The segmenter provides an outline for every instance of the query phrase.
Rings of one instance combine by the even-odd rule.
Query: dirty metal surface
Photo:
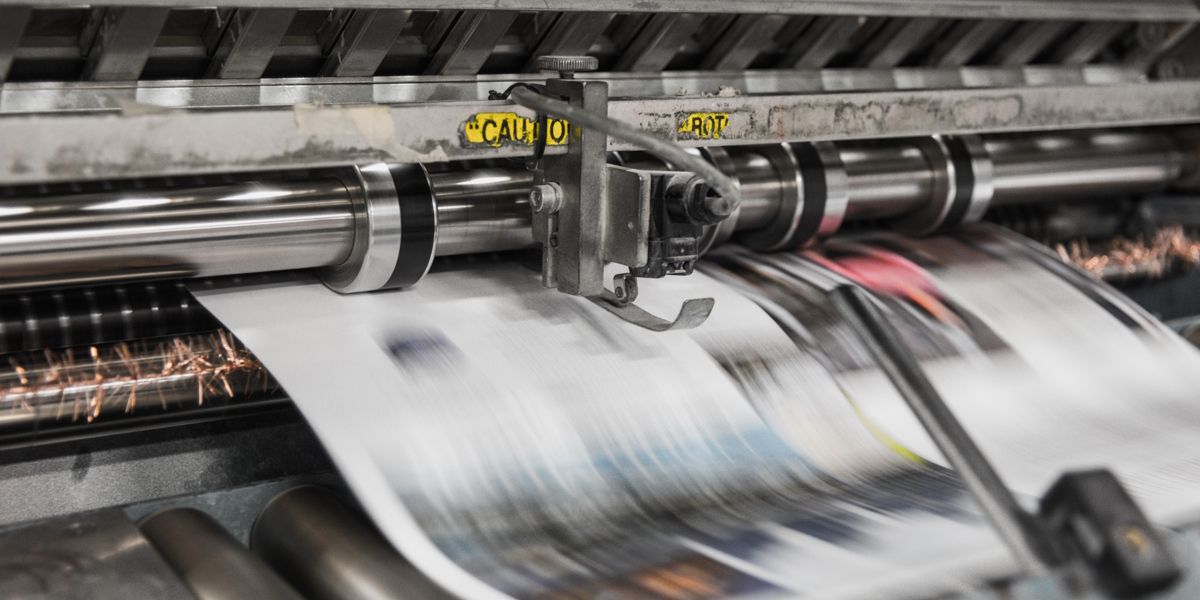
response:
[[[159,108],[112,113],[7,115],[0,121],[0,184],[263,170],[339,165],[362,161],[431,162],[530,155],[530,143],[471,144],[463,129],[478,113],[510,113],[533,120],[533,113],[503,101],[422,104],[337,106],[300,105],[291,107],[193,111]],[[700,98],[617,99],[609,105],[609,115],[688,146],[761,144],[770,142],[894,137],[920,135],[1174,124],[1200,121],[1200,81],[1158,83],[774,95]],[[719,139],[699,139],[680,131],[680,124],[697,112],[729,115]],[[610,139],[609,150],[633,149],[622,142]],[[564,152],[563,146],[551,146],[548,153]]]

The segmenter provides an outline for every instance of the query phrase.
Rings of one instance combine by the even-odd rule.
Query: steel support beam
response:
[[[245,81],[200,80],[186,81],[146,81],[98,84],[91,82],[34,82],[10,83],[0,88],[0,115],[39,112],[120,111],[134,104],[168,108],[232,108],[282,106],[301,104],[387,104],[441,101],[485,101],[489,90],[501,90],[516,82],[544,82],[545,75],[521,75],[491,75],[457,78],[414,76],[328,79]],[[755,70],[732,73],[700,71],[674,71],[652,74],[613,73],[577,74],[577,79],[602,79],[609,82],[613,97],[648,98],[679,95],[681,89],[688,95],[717,94],[723,85],[746,94],[779,95],[828,91],[994,87],[1012,87],[1023,85],[1108,84],[1143,80],[1142,72],[1105,65],[1088,65],[1071,67],[993,67],[942,69],[929,68],[793,70]]]
[[[86,52],[86,61],[82,75],[83,79],[98,81],[126,81],[138,79],[160,34],[170,11],[166,8],[156,7],[107,8],[100,14],[94,13],[92,18],[97,20],[95,36]]]
[[[233,12],[215,49],[208,70],[208,76],[224,79],[256,79],[262,77],[276,49],[286,33],[296,12],[292,9],[271,8],[267,9],[240,9]]]
[[[925,18],[894,20],[888,23],[879,34],[863,48],[857,62],[858,66],[873,68],[890,68],[898,65],[923,43],[938,24],[940,20]]]
[[[816,18],[794,43],[781,61],[781,66],[799,69],[821,69],[839,52],[845,47],[848,39],[867,24],[868,19],[856,16],[850,17],[824,16]]]
[[[17,48],[20,43],[24,30],[32,11],[27,7],[21,6],[17,7],[0,7],[0,83],[4,82],[10,69]]]
[[[910,0],[750,0],[657,0],[653,2],[630,2],[626,0],[565,0],[549,3],[545,0],[457,0],[451,3],[444,0],[357,0],[342,8],[399,8],[417,10],[442,10],[451,7],[462,10],[621,12],[659,13],[663,12],[850,15],[965,18],[1113,20],[1200,20],[1200,8],[1191,0],[928,0],[917,2]],[[178,6],[178,0],[95,0],[88,3],[95,6]],[[78,7],[76,0],[0,0],[0,6],[28,5],[37,8]],[[281,7],[280,0],[222,0],[221,7],[252,8]],[[329,0],[287,0],[282,5],[289,8],[328,10]]]
[[[615,70],[620,71],[648,72],[661,71],[667,66],[683,44],[703,20],[703,15],[689,14],[660,13],[652,15],[627,48],[618,61]]]
[[[785,15],[742,15],[737,17],[712,47],[701,64],[701,68],[722,71],[740,71],[749,67],[760,53],[773,45],[774,38],[789,21],[789,17]]]
[[[1048,57],[1049,61],[1056,64],[1076,65],[1089,63],[1120,35],[1128,29],[1128,23],[1110,22],[1090,22],[1082,25],[1057,47],[1052,49]]]
[[[458,15],[437,44],[429,63],[424,73],[431,75],[473,75],[478,73],[492,53],[500,39],[508,30],[517,17],[517,12],[499,11],[464,11]]]
[[[1069,23],[1053,21],[1041,21],[1023,24],[1009,34],[991,53],[987,63],[1004,66],[1015,66],[1028,64],[1040,54],[1061,35],[1065,32]]]
[[[411,14],[410,10],[390,9],[376,10],[355,10],[348,18],[344,26],[331,45],[321,71],[321,76],[343,77],[352,76],[370,77],[376,72],[392,47]]]
[[[585,55],[615,17],[614,13],[563,13],[554,23],[538,43],[525,67],[525,71],[530,72],[535,71],[536,58],[545,55]]]
[[[958,67],[968,63],[1004,29],[1010,26],[1008,22],[997,20],[984,20],[982,21],[965,21],[956,24],[934,44],[926,61],[926,65],[941,67]]]
[[[479,112],[510,112],[532,119],[534,114],[506,102],[493,102],[276,108],[61,115],[41,114],[0,116],[0,184],[315,167],[375,160],[422,162],[529,155],[531,146],[472,144],[466,141],[463,126]],[[609,115],[687,146],[759,144],[778,141],[827,140],[919,136],[934,131],[949,134],[1200,123],[1200,81],[1174,82],[1004,88],[836,93],[718,98],[621,99],[610,102]],[[730,119],[719,139],[680,139],[679,122],[692,113],[726,112]],[[610,139],[609,150],[631,150],[632,146]],[[562,153],[564,146],[550,146],[548,154]]]

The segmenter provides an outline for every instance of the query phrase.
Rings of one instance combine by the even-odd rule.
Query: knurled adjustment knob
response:
[[[598,70],[599,62],[597,58],[589,56],[545,55],[537,57],[535,65],[539,71],[556,71],[563,77],[568,78],[576,72],[590,72]]]

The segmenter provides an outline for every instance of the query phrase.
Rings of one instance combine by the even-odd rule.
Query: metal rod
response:
[[[1028,137],[1005,136],[985,138],[984,145],[994,164],[994,187],[993,206],[1031,202],[1141,194],[1161,191],[1181,177],[1186,162],[1184,154],[1168,135],[1155,133],[1104,132],[1081,134],[1046,134]]]
[[[773,163],[765,156],[751,148],[740,151],[728,152],[742,191],[742,208],[736,225],[740,229],[759,229],[770,225],[779,215],[782,199],[780,177],[793,175],[778,173]]]
[[[91,284],[116,280],[200,277],[336,265],[348,258],[353,240],[354,218],[350,194],[338,178],[320,178],[312,181],[226,185],[175,190],[96,193],[5,201],[0,207],[0,291],[38,286]]]
[[[846,143],[837,145],[840,157],[847,174],[849,193],[845,219],[850,220],[880,219],[896,217],[913,211],[930,201],[933,188],[933,175],[925,157],[915,145],[902,141],[885,144],[875,143]]]
[[[140,528],[143,534],[181,577],[191,590],[201,600],[237,600],[249,598],[268,600],[303,600],[301,596],[286,583],[259,558],[251,553],[209,515],[191,508],[173,508],[154,514],[141,523]]]
[[[830,298],[841,315],[860,336],[881,369],[888,377],[980,506],[1021,567],[1031,576],[1043,574],[1047,568],[1059,562],[1053,543],[1048,533],[1034,518],[1023,510],[1003,481],[944,402],[924,373],[921,366],[900,340],[898,334],[864,291],[856,286],[842,285],[830,292]]]
[[[495,168],[485,168],[459,172],[431,173],[429,179],[438,207],[438,241],[436,255],[443,256],[509,250],[531,246],[533,242],[528,201],[529,191],[533,184],[532,174],[527,171]]]
[[[304,181],[235,184],[155,191],[114,192],[0,200],[0,291],[142,279],[193,277],[337,266],[347,262],[365,229],[357,180],[327,175]],[[983,148],[994,165],[992,205],[1076,198],[1097,198],[1159,190],[1181,176],[1189,160],[1170,135],[1150,132],[1106,132],[984,137]],[[532,176],[521,169],[482,168],[429,174],[429,190],[438,206],[437,256],[515,249],[533,245],[527,196]],[[845,220],[900,218],[936,201],[934,180],[937,167],[912,139],[872,142],[843,142],[835,145],[846,179]],[[735,229],[752,232],[789,216],[781,213],[786,190],[798,187],[794,164],[772,159],[779,147],[732,147],[726,151],[744,197]]]
[[[449,598],[395,551],[389,543],[362,517],[351,512],[328,489],[306,486],[285,491],[270,502],[258,518],[251,534],[251,548],[305,596],[314,600],[380,600],[386,598]]]
[[[218,329],[220,325],[187,291],[182,281],[165,281],[0,295],[0,353],[5,354],[169,336]]]

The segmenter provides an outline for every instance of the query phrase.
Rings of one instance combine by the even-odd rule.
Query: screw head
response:
[[[561,208],[562,200],[559,186],[554,183],[544,183],[533,186],[530,191],[529,198],[531,207],[535,213],[539,213],[546,212],[550,214],[555,214]]]
[[[598,59],[590,56],[544,55],[536,58],[535,64],[538,71],[555,71],[565,76],[578,72],[590,72],[598,70],[599,66]]]

